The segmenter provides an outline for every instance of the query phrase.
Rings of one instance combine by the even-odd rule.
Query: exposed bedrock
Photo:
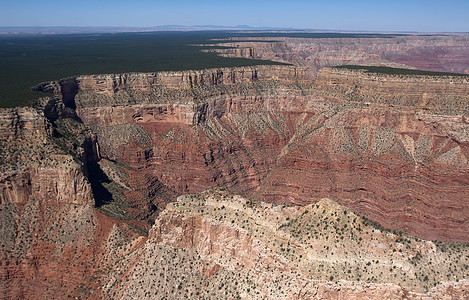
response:
[[[40,199],[46,201],[54,201],[60,203],[82,205],[94,205],[94,200],[91,195],[91,189],[89,184],[84,175],[84,170],[78,166],[74,167],[65,166],[61,167],[40,168],[32,167],[17,173],[10,174],[0,179],[0,204],[16,203],[17,204],[25,204],[34,199]]]
[[[249,39],[243,37],[241,42],[233,38],[227,41],[222,41],[218,44],[224,48],[204,51],[214,51],[225,56],[264,59],[290,63],[298,66],[302,66],[314,71],[324,67],[343,65],[384,65],[393,67],[416,68],[414,69],[469,74],[469,55],[467,50],[469,45],[468,35],[416,36],[399,36],[380,38],[300,38],[278,37],[257,37]]]
[[[95,200],[88,175],[87,162],[97,159],[96,139],[77,122],[68,124],[75,131],[66,131],[67,121],[58,119],[58,115],[69,115],[60,109],[47,111],[55,111],[55,123],[46,117],[47,113],[35,108],[0,109],[0,299],[30,299],[76,297],[90,298],[100,298],[100,288],[103,266],[112,265],[125,250],[118,249],[114,244],[119,243],[125,247],[136,237],[126,226],[99,213],[95,208]],[[52,103],[48,103],[47,107],[52,108]],[[70,137],[63,138],[68,133]]]
[[[467,270],[463,267],[467,264],[467,247],[457,248],[449,251],[434,243],[379,230],[344,207],[328,199],[321,199],[318,203],[300,207],[250,201],[239,196],[233,196],[220,188],[198,194],[178,197],[177,201],[168,205],[158,217],[144,246],[133,254],[133,258],[116,265],[110,273],[112,280],[103,289],[105,294],[124,299],[179,298],[204,297],[254,299],[276,298],[287,299],[439,299],[465,299],[468,292]],[[445,281],[453,276],[463,279],[456,283]],[[457,267],[449,262],[459,256]]]
[[[255,271],[255,265],[274,264],[290,274],[296,267],[278,256],[267,255],[253,240],[253,236],[231,226],[229,221],[213,226],[211,219],[174,213],[176,205],[164,212],[150,233],[151,242],[135,233],[137,227],[146,228],[176,195],[202,191],[215,186],[224,186],[251,199],[279,203],[307,205],[327,196],[388,228],[403,230],[423,238],[469,242],[469,174],[468,83],[466,77],[391,76],[333,69],[322,69],[314,79],[308,71],[292,66],[257,67],[164,73],[82,76],[42,84],[39,89],[52,91],[56,95],[40,108],[4,109],[0,111],[0,298],[56,298],[66,296],[87,298],[132,297],[132,283],[139,287],[138,281],[123,281],[133,273],[120,273],[137,265],[149,248],[155,250],[161,259],[168,259],[179,250],[185,259],[198,253],[212,257],[229,250],[233,259],[200,267],[203,276],[233,280],[230,270],[239,262],[248,267],[241,274],[243,278]],[[404,295],[401,288],[351,283],[321,284],[322,295],[335,296],[339,289],[358,291],[356,295],[378,295],[372,289],[384,289],[382,295]],[[439,285],[431,293],[447,295],[452,287],[456,296],[467,294],[466,282]],[[299,216],[288,213],[303,208],[287,208],[280,221]],[[274,287],[276,278],[270,278],[264,292]],[[188,230],[185,234],[174,234],[182,225]],[[456,279],[435,277],[434,282]],[[229,239],[216,240],[215,232]],[[256,252],[266,260],[256,260]]]
[[[14,203],[23,205],[35,199],[60,203],[83,205],[93,205],[94,201],[91,195],[91,189],[85,175],[86,172],[82,164],[66,153],[55,144],[51,143],[53,132],[53,126],[42,113],[32,108],[3,109],[0,113],[0,130],[2,137],[0,145],[2,151],[0,183],[0,204]]]
[[[308,72],[293,66],[265,66],[258,67],[150,74],[80,76],[76,78],[77,92],[73,99],[78,117],[97,134],[102,157],[116,162],[125,173],[121,180],[130,188],[125,194],[135,207],[158,207],[166,202],[157,194],[161,187],[170,193],[198,192],[213,186],[225,186],[233,191],[257,199],[280,203],[307,204],[328,196],[393,229],[403,230],[424,238],[469,241],[469,229],[467,197],[469,193],[468,158],[468,81],[466,77],[399,76],[370,74],[359,71],[323,68],[313,80]]]

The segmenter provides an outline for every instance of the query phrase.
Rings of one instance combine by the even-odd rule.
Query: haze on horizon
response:
[[[364,31],[404,31],[427,32],[469,32],[469,0],[427,1],[419,0],[411,1],[398,0],[394,1],[378,1],[366,0],[348,1],[342,0],[320,1],[293,0],[289,1],[265,0],[256,1],[240,0],[232,2],[208,0],[194,1],[187,0],[173,1],[161,1],[143,0],[135,1],[85,0],[77,2],[52,0],[46,2],[29,0],[5,0],[0,11],[0,26],[31,27],[55,26],[92,27],[116,26],[121,27],[149,27],[167,25],[181,25],[185,26],[204,25],[236,26],[241,24],[256,27],[264,27]]]

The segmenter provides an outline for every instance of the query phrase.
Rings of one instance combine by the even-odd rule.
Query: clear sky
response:
[[[64,0],[0,0],[0,26],[125,26],[146,27],[164,25],[220,25],[231,26],[240,25],[319,29],[344,30],[450,32],[469,32],[469,0],[329,0],[320,1],[292,0],[283,1],[275,0],[234,0],[229,1],[219,0],[161,0],[80,0],[76,1]]]

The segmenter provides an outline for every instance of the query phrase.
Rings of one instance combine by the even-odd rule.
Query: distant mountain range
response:
[[[306,28],[267,27],[258,27],[246,25],[227,26],[221,25],[160,25],[151,27],[133,27],[103,26],[99,27],[93,26],[52,26],[36,27],[0,26],[0,35],[26,35],[49,34],[68,34],[91,33],[109,33],[132,32],[176,31],[231,31],[276,31],[307,32],[311,33],[320,32],[359,33],[381,33],[394,34],[398,33],[403,34],[420,34],[423,32],[407,31],[384,31],[362,30],[361,31],[320,29]],[[463,35],[469,33],[457,32],[459,33],[443,32],[427,32],[424,34],[440,34]]]
[[[160,25],[162,26],[146,27],[111,27],[113,26],[106,27],[83,27],[61,26],[39,27],[0,27],[0,35],[7,35],[16,34],[20,35],[27,34],[55,34],[78,33],[107,33],[130,32],[164,31],[188,31],[211,30],[291,30],[296,31],[305,29],[303,29],[272,27],[254,27],[246,25],[229,26],[211,25],[196,25],[192,26],[182,25]]]
[[[159,25],[161,26],[145,27],[130,27],[108,26],[99,27],[85,26],[58,26],[36,27],[1,26],[0,27],[0,35],[14,35],[59,34],[97,33],[139,32],[168,31],[226,31],[282,31],[323,32],[364,33],[379,33],[375,31],[358,31],[336,30],[321,29],[301,28],[269,27],[257,27],[246,25],[227,26],[219,25]],[[382,33],[398,33],[415,34],[418,32],[379,32]]]

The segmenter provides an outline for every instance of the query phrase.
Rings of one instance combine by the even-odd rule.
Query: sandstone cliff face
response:
[[[45,121],[36,110],[24,107],[26,108],[3,109],[0,113],[0,137],[4,140],[8,140],[8,141],[23,137],[27,138],[32,137],[40,138],[45,136],[47,132],[47,125]]]
[[[43,168],[32,167],[17,173],[11,174],[0,179],[0,204],[7,204],[11,203],[20,204],[25,204],[34,199],[40,199],[46,201],[53,201],[58,203],[82,205],[94,205],[90,186],[80,166],[72,167],[66,166]]]
[[[304,207],[286,207],[258,202],[254,203],[237,196],[232,196],[221,189],[195,195],[181,196],[160,214],[150,232],[149,239],[132,262],[123,263],[114,270],[114,280],[120,284],[105,287],[105,293],[120,298],[142,298],[167,297],[171,298],[202,297],[257,299],[271,298],[294,299],[336,299],[342,297],[349,299],[438,299],[444,297],[461,300],[468,295],[469,285],[467,279],[457,283],[446,282],[430,289],[436,277],[446,278],[447,274],[459,274],[460,278],[469,276],[466,270],[452,271],[444,256],[464,256],[468,249],[464,247],[445,252],[431,242],[418,241],[411,238],[383,232],[371,226],[351,212],[332,201],[324,199],[317,204]],[[430,262],[436,258],[441,259],[438,268]],[[162,263],[167,258],[176,263],[172,266]],[[468,264],[466,260],[459,263]],[[418,291],[427,288],[426,292]],[[447,289],[450,285],[455,289]]]
[[[101,298],[99,289],[103,266],[112,265],[118,257],[108,257],[103,248],[106,243],[127,245],[136,237],[125,226],[108,218],[96,211],[92,188],[87,176],[86,160],[94,156],[91,140],[77,141],[79,147],[70,152],[63,138],[58,138],[57,123],[53,124],[40,110],[29,108],[4,109],[0,113],[0,240],[0,299],[27,299],[72,297]],[[123,237],[113,238],[110,232],[114,225],[116,232],[124,232]],[[77,132],[74,138],[79,140],[80,136]]]
[[[13,109],[0,111],[0,202],[2,249],[0,253],[2,267],[0,291],[5,298],[73,296],[86,298],[225,297],[260,298],[274,295],[285,298],[369,297],[410,298],[467,297],[467,282],[452,282],[467,277],[467,257],[464,246],[426,242],[373,230],[352,213],[357,212],[385,226],[432,240],[468,241],[469,147],[467,79],[458,77],[400,76],[373,75],[358,71],[323,69],[313,78],[310,72],[292,65],[165,73],[82,76],[44,84],[39,88],[54,92],[54,98],[43,104],[44,109]],[[260,209],[253,210],[252,203],[220,192],[224,199],[206,195],[186,197],[164,209],[177,195],[202,191],[215,186],[222,186],[255,200],[265,200]],[[150,233],[149,241],[134,232],[157,219]],[[351,209],[345,210],[333,202],[319,201],[327,196]],[[309,205],[302,208],[276,206],[271,203]],[[50,285],[37,284],[47,279]]]
[[[234,38],[218,44],[227,48],[211,50],[226,56],[265,59],[290,63],[299,66],[306,67],[315,71],[323,67],[343,65],[384,65],[392,67],[399,67],[423,70],[462,73],[469,74],[469,56],[467,51],[469,43],[468,35],[459,36],[401,36],[381,38],[304,38],[270,37],[242,38],[243,41],[238,41]],[[250,39],[254,41],[245,41]]]
[[[174,193],[198,192],[213,186],[222,186],[257,199],[280,203],[307,204],[328,196],[391,228],[413,233],[423,238],[464,241],[468,240],[467,197],[468,191],[468,83],[466,77],[448,77],[380,75],[341,69],[323,69],[312,79],[308,72],[289,66],[150,74],[111,75],[80,77],[75,80],[78,87],[74,100],[77,116],[98,135],[101,156],[116,162],[127,179],[120,180],[130,189],[124,192],[134,208],[147,207],[153,219],[158,208],[162,208]],[[156,95],[155,90],[165,91]]]
[[[85,76],[77,78],[78,92],[75,98],[78,114],[86,124],[95,125],[118,125],[132,122],[139,123],[152,123],[161,122],[194,125],[214,117],[220,117],[233,109],[225,103],[224,94],[236,94],[241,95],[252,92],[256,83],[274,80],[286,84],[290,84],[307,81],[308,77],[304,70],[291,67],[267,66],[261,66],[253,68],[215,69],[211,70],[176,72],[164,72],[153,74],[134,74]]]
[[[0,128],[2,139],[0,146],[2,150],[0,184],[0,204],[14,203],[19,204],[25,204],[34,199],[62,203],[82,205],[94,205],[90,186],[84,174],[83,166],[61,150],[58,146],[51,142],[52,124],[39,112],[31,108],[5,109],[0,116]]]

